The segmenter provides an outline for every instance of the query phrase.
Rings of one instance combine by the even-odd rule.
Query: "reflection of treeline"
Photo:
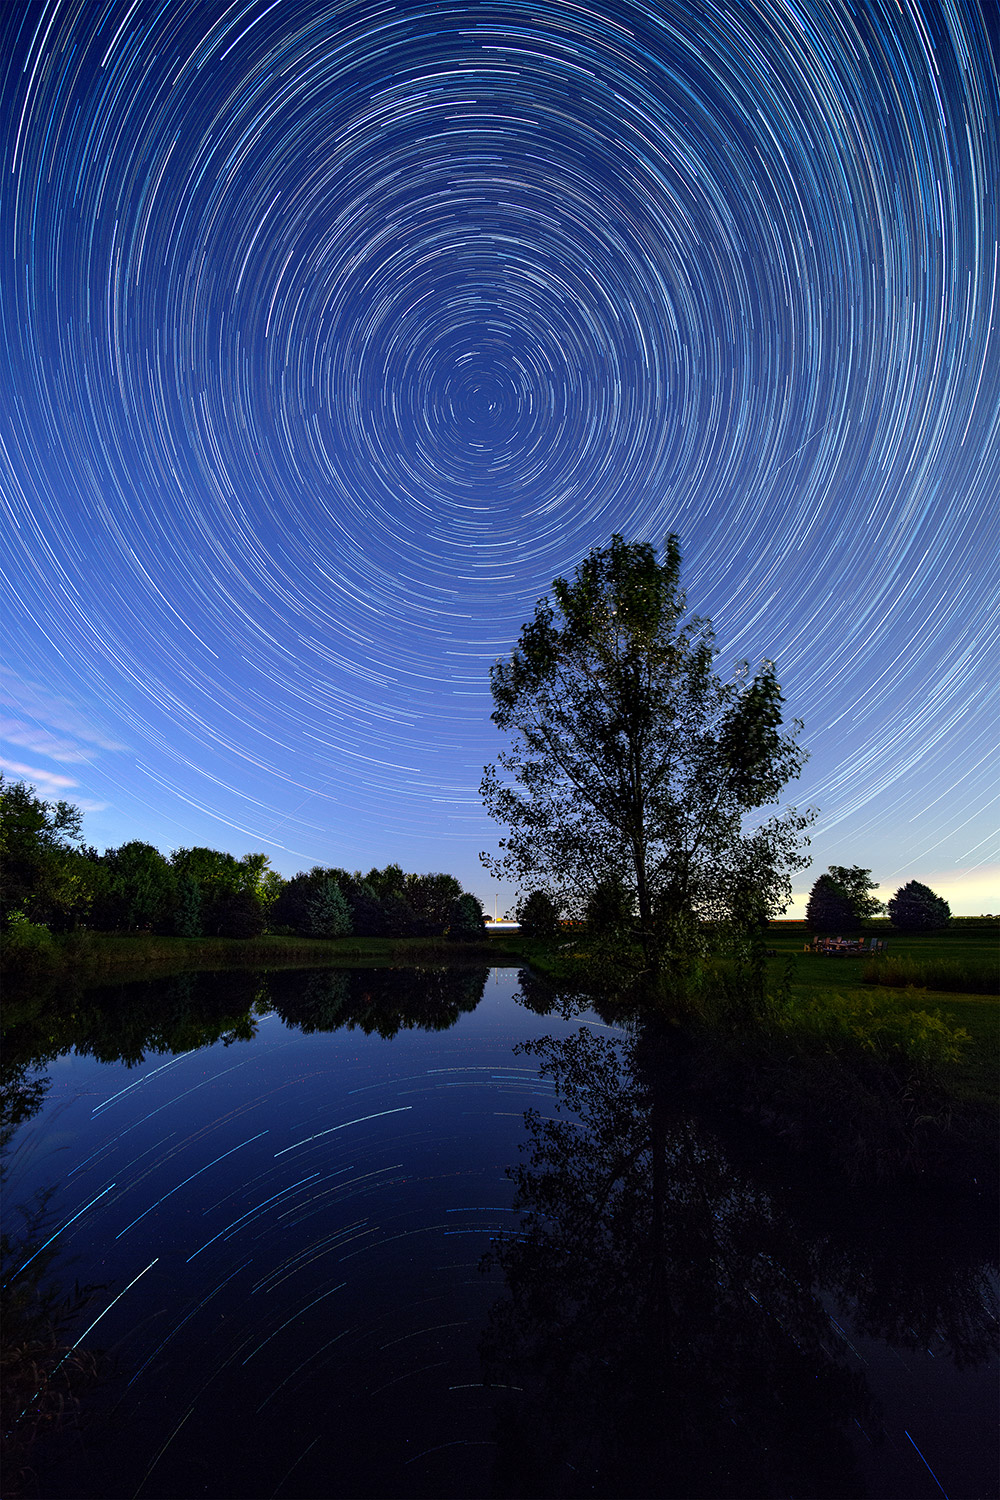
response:
[[[993,1217],[955,1194],[946,1206],[914,1188],[862,1199],[814,1166],[806,1176],[752,1143],[709,1129],[690,1108],[688,1048],[675,1029],[641,1024],[628,1041],[615,1041],[584,1030],[565,1040],[543,1038],[520,1049],[537,1059],[556,1090],[557,1109],[527,1112],[526,1158],[509,1172],[522,1218],[517,1230],[496,1240],[491,1261],[504,1273],[505,1293],[493,1309],[483,1348],[486,1379],[501,1393],[497,1493],[525,1496],[859,1496],[867,1493],[847,1435],[857,1428],[878,1443],[879,1412],[833,1316],[897,1347],[926,1348],[967,1368],[991,1359],[997,1334],[987,1295]]]
[[[71,1049],[102,1061],[140,1065],[148,1055],[177,1054],[221,1042],[225,1046],[254,1038],[261,1017],[274,1011],[288,1024],[306,1032],[354,1028],[388,1037],[403,1029],[443,1030],[479,1004],[488,972],[485,967],[440,967],[287,971],[268,974],[245,970],[183,973],[169,978],[87,989],[73,996],[71,1004],[53,1006],[42,990],[14,996],[4,1008],[0,1079],[5,1097],[19,1102],[22,1113],[15,1125],[41,1105],[45,1090],[34,1073]]]
[[[357,969],[314,972],[307,977],[293,973],[275,974],[270,979],[272,1009],[288,1024],[304,1032],[328,1031],[346,1027],[389,1038],[402,1029],[445,1030],[454,1025],[462,1013],[473,1011],[481,1000],[489,970],[484,967],[458,968],[441,966],[400,969]]]
[[[68,803],[44,803],[25,783],[5,783],[0,776],[0,919],[10,934],[10,955],[44,943],[44,929],[62,933],[80,926],[108,932],[148,931],[187,937],[210,936],[249,938],[268,932],[326,938],[342,936],[473,936],[483,929],[481,904],[449,873],[405,873],[397,863],[364,872],[318,866],[285,880],[261,852],[240,856],[202,847],[178,849],[167,857],[150,844],[135,840],[101,854],[82,843],[82,814]]]

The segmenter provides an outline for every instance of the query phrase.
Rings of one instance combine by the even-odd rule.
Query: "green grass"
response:
[[[776,983],[788,958],[792,959],[791,995],[806,1000],[812,995],[844,996],[853,1005],[882,1001],[887,1010],[939,1013],[945,1020],[964,1029],[970,1035],[959,1062],[948,1067],[949,1083],[955,1095],[971,1103],[995,1105],[1000,1094],[1000,1001],[996,994],[965,993],[916,984],[883,986],[864,982],[871,961],[864,957],[840,958],[801,951],[811,935],[804,923],[793,931],[790,924],[770,928],[766,941],[779,955],[770,961],[771,976]],[[929,978],[946,975],[950,965],[995,973],[1000,942],[1000,924],[978,924],[972,928],[960,926],[937,933],[900,935],[882,927],[877,935],[888,938],[887,958],[898,970],[908,963],[913,974]]]
[[[87,985],[108,978],[123,982],[195,970],[240,969],[282,969],[363,965],[388,965],[475,961],[501,965],[518,963],[518,951],[510,933],[488,935],[473,943],[453,942],[443,937],[401,938],[347,937],[332,940],[270,935],[249,939],[171,937],[147,933],[111,934],[81,930],[52,938],[24,976],[29,982],[65,975]],[[4,966],[4,979],[15,980],[19,977],[15,963]]]

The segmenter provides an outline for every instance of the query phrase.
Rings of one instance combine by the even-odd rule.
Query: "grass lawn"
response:
[[[869,999],[874,995],[884,998],[887,1006],[940,1013],[943,1018],[964,1028],[971,1036],[962,1062],[955,1070],[953,1084],[956,1096],[979,1102],[996,1102],[1000,1093],[1000,996],[957,993],[916,987],[890,988],[863,983],[862,976],[867,960],[862,957],[838,957],[802,952],[812,933],[804,924],[772,926],[767,935],[767,945],[777,950],[778,957],[771,960],[772,977],[777,981],[789,956],[793,957],[792,997],[817,991]],[[870,929],[881,938],[888,938],[888,955],[918,959],[972,961],[997,968],[1000,963],[1000,923],[991,928],[985,925],[968,928],[959,926],[937,933],[902,935],[882,927]]]

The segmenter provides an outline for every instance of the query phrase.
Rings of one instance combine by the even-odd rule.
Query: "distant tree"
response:
[[[627,931],[633,926],[635,914],[633,897],[620,876],[612,874],[597,884],[588,899],[584,914],[588,929],[593,934],[603,936]]]
[[[360,936],[386,936],[387,924],[386,913],[382,903],[371,886],[363,879],[355,889],[350,899],[350,912],[353,931]]]
[[[87,912],[93,896],[93,866],[82,850],[82,811],[65,801],[48,802],[38,797],[34,787],[24,782],[9,782],[0,774],[0,917],[5,923],[12,914],[19,911],[32,922],[61,927],[70,926]]]
[[[307,929],[311,936],[334,938],[349,935],[352,930],[351,913],[348,904],[335,879],[327,875],[318,885],[307,906]]]
[[[314,866],[310,871],[298,873],[284,883],[269,911],[269,918],[272,926],[290,928],[293,932],[305,935],[309,932],[309,908],[324,881],[330,877],[330,872],[319,866]]]
[[[452,904],[449,922],[449,936],[452,940],[467,941],[482,935],[484,928],[484,918],[481,904],[475,896],[469,893],[463,893]]]
[[[198,882],[189,874],[180,871],[176,876],[175,901],[172,925],[174,934],[183,937],[198,937],[202,935],[202,907],[201,892]]]
[[[171,864],[178,875],[188,876],[198,884],[201,901],[201,919],[203,931],[208,935],[229,936],[254,936],[263,931],[267,921],[264,899],[269,858],[263,854],[247,854],[239,859],[228,853],[203,847],[176,850],[171,857]]]
[[[818,933],[829,933],[854,930],[884,910],[884,904],[869,893],[878,888],[878,882],[871,881],[871,870],[859,866],[847,867],[831,865],[826,873],[818,878],[813,887],[807,907],[806,921]]]
[[[888,903],[888,914],[894,927],[903,932],[931,931],[947,926],[951,918],[950,907],[946,901],[920,882],[911,881],[898,889]]]
[[[806,908],[806,924],[815,932],[829,934],[852,930],[858,925],[854,907],[848,895],[830,874],[822,874],[814,883]]]
[[[878,889],[879,883],[871,879],[871,870],[856,866],[846,867],[832,865],[827,868],[830,876],[838,887],[844,891],[851,903],[857,922],[864,922],[876,916],[885,910],[885,904],[869,893]]]
[[[239,889],[216,898],[211,905],[208,918],[211,932],[218,936],[233,938],[250,938],[258,936],[265,930],[266,916],[262,903],[254,891],[247,889]]]
[[[385,902],[391,895],[404,896],[407,878],[398,863],[391,863],[381,870],[374,866],[363,879],[379,899]]]
[[[522,934],[526,936],[543,938],[552,936],[558,930],[559,908],[549,893],[539,888],[531,891],[517,907],[516,912]]]
[[[405,937],[418,934],[422,926],[406,896],[396,889],[390,889],[382,898],[382,904],[386,935],[397,937]]]
[[[429,873],[421,875],[410,875],[406,877],[405,894],[423,930],[430,934],[443,932],[448,924],[452,904],[462,893],[461,885],[455,877],[444,873]]]
[[[107,873],[105,888],[94,909],[94,924],[109,930],[126,931],[142,928],[164,929],[171,924],[176,902],[177,872],[159,850],[145,842],[134,840],[106,852],[102,859]]]

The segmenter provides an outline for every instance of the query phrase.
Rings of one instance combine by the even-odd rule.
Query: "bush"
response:
[[[2,936],[2,958],[4,971],[12,975],[27,978],[46,971],[51,965],[54,955],[54,945],[52,935],[44,925],[30,921],[21,911],[9,913],[7,926]]]
[[[870,999],[836,994],[811,994],[808,999],[786,1005],[778,1023],[783,1031],[810,1046],[818,1045],[841,1054],[862,1053],[924,1074],[958,1061],[970,1036],[963,1028],[954,1026],[938,1014],[921,1010],[899,1009],[874,997]]]
[[[947,926],[951,916],[949,904],[929,888],[917,881],[911,881],[898,889],[888,904],[888,913],[893,926],[904,932],[920,932],[936,930]]]

